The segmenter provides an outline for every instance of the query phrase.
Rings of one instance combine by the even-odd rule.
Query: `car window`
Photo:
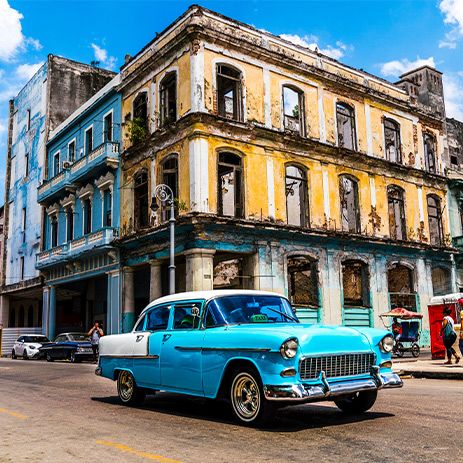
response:
[[[146,318],[146,316],[143,316],[137,324],[134,329],[134,331],[143,331],[144,327],[144,323]]]
[[[170,306],[159,306],[161,307],[156,307],[152,309],[148,312],[147,317],[146,330],[150,331],[154,331],[163,330],[167,329],[170,311]]]
[[[196,303],[190,303],[188,304],[183,304],[175,305],[174,310],[174,320],[173,329],[193,329],[198,328],[200,320],[200,304]]]
[[[22,336],[18,338],[17,341],[18,342],[23,342],[24,340],[24,336],[23,338]]]
[[[67,339],[63,336],[58,336],[57,338],[56,336],[55,342],[62,342],[66,340]]]

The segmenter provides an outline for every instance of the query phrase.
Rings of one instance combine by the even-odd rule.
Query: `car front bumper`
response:
[[[264,385],[264,393],[267,400],[282,401],[292,401],[305,402],[325,400],[330,400],[340,396],[344,396],[358,392],[384,389],[389,388],[399,388],[403,386],[403,382],[398,375],[392,372],[380,372],[379,367],[372,369],[370,378],[361,378],[329,383],[326,379],[324,372],[320,372],[319,383],[315,384],[306,384],[300,383],[282,386]]]

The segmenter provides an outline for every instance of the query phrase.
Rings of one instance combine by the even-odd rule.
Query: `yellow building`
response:
[[[166,183],[175,191],[177,220],[176,241],[177,291],[217,288],[251,288],[272,290],[288,295],[303,320],[352,325],[380,325],[379,314],[394,305],[425,311],[428,299],[446,286],[451,290],[453,266],[446,208],[446,185],[443,162],[445,139],[443,108],[431,110],[422,104],[423,91],[440,101],[442,94],[441,73],[427,66],[408,74],[396,85],[315,52],[194,5],[133,57],[129,57],[121,70],[125,143],[121,199],[121,243],[125,257],[124,304],[126,327],[146,302],[166,292],[168,244],[167,212],[164,207],[153,213],[155,185]]]

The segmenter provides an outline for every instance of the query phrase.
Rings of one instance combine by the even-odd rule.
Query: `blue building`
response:
[[[119,79],[116,75],[112,80],[61,124],[50,134],[46,151],[46,180],[38,187],[38,201],[43,211],[43,251],[37,255],[36,268],[40,270],[44,278],[43,322],[44,332],[51,337],[58,332],[86,330],[98,319],[109,333],[119,331],[120,268],[118,251],[114,244],[119,232],[120,186],[121,98],[116,89]]]

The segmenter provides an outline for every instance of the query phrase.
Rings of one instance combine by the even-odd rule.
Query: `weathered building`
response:
[[[177,291],[216,288],[252,288],[272,290],[288,295],[304,320],[351,325],[380,325],[379,314],[392,306],[404,306],[413,310],[423,311],[437,284],[452,286],[453,267],[444,171],[445,113],[428,108],[427,103],[443,100],[441,74],[426,66],[416,76],[429,76],[430,96],[415,81],[413,72],[396,85],[260,30],[194,5],[121,68],[122,114],[125,135],[122,172],[120,245],[124,264],[123,289],[123,330],[130,328],[136,313],[151,299],[167,291],[167,210],[154,207],[154,186],[164,182],[174,190],[177,217],[176,242]],[[428,327],[425,321],[423,342],[427,342]]]
[[[41,209],[37,204],[37,189],[41,181],[46,177],[45,148],[49,132],[54,129],[72,112],[86,101],[113,77],[113,73],[49,54],[45,63],[10,103],[9,124],[5,189],[5,219],[4,250],[2,262],[2,310],[0,314],[0,322],[6,327],[21,329],[26,326],[29,331],[42,325],[42,281],[36,266],[36,254],[40,251],[42,236],[42,218]]]

